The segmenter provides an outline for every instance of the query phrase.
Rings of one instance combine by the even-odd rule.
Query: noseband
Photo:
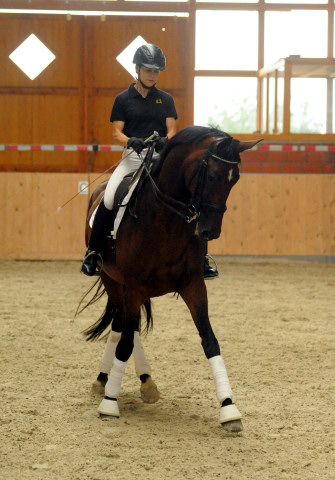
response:
[[[217,213],[222,213],[224,214],[227,209],[226,204],[222,204],[207,202],[202,202],[202,197],[208,165],[208,161],[211,157],[227,164],[236,165],[240,162],[238,161],[233,161],[220,157],[215,153],[212,150],[219,141],[226,140],[221,137],[214,140],[206,151],[205,156],[201,162],[198,169],[196,173],[197,177],[197,182],[191,202],[194,209],[194,216],[188,221],[190,222],[200,216],[200,210],[203,209],[211,210]]]

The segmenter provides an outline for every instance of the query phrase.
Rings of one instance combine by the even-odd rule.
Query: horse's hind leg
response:
[[[160,397],[160,394],[155,383],[152,379],[150,365],[145,354],[140,338],[139,332],[137,329],[134,333],[134,344],[133,355],[136,373],[141,382],[140,392],[142,400],[146,403],[154,403],[158,401]],[[119,312],[117,310],[112,321],[112,327],[106,342],[105,349],[100,364],[99,374],[92,386],[94,390],[101,394],[105,393],[105,386],[108,380],[108,376],[112,367],[115,355],[116,348],[121,336],[122,324],[122,320]],[[112,315],[112,304],[110,300],[108,300],[105,316],[107,314]]]
[[[121,336],[120,340],[116,348],[116,352],[112,367],[105,388],[105,396],[99,406],[98,410],[101,415],[119,416],[119,411],[117,399],[120,393],[122,381],[128,361],[132,353],[134,345],[134,333],[138,323],[138,314],[141,304],[136,297],[126,292],[124,300],[125,309]]]
[[[134,345],[133,354],[135,366],[136,374],[140,378],[141,382],[141,386],[140,391],[142,400],[146,403],[154,403],[158,401],[160,397],[160,394],[155,383],[152,379],[151,374],[151,369],[142,346],[140,339],[139,331],[134,331]]]

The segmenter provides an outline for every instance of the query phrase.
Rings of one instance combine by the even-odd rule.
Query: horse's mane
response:
[[[184,128],[174,135],[169,141],[166,146],[161,153],[160,158],[160,162],[163,163],[165,159],[171,150],[177,146],[181,145],[194,144],[198,144],[207,138],[214,137],[220,137],[229,139],[233,139],[230,135],[214,127],[194,126],[189,126]]]

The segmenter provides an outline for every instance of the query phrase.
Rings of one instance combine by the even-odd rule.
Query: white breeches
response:
[[[125,149],[123,152],[122,157],[119,164],[112,174],[108,182],[104,195],[104,204],[107,209],[112,210],[114,205],[114,201],[115,193],[118,187],[125,176],[136,171],[141,166],[142,162],[141,158],[145,158],[148,149],[144,149],[140,155],[140,156],[134,151],[130,149]],[[158,158],[158,154],[154,152],[153,158]]]

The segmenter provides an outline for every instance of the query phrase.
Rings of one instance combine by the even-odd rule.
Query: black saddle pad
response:
[[[120,206],[124,206],[123,201],[127,194],[128,194],[130,185],[133,179],[137,172],[136,170],[134,173],[129,174],[125,176],[119,185],[116,191],[114,199],[113,216],[113,227],[114,225],[115,219],[117,214],[120,207]],[[133,194],[135,193],[134,191]]]

